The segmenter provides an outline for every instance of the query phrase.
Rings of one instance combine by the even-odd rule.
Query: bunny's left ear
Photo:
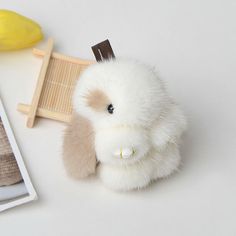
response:
[[[72,118],[65,132],[63,144],[63,157],[65,166],[68,174],[75,178],[79,179],[87,177],[91,174],[95,173],[96,167],[96,157],[94,145],[94,134],[92,126],[90,121],[78,114],[73,114]]]
[[[108,39],[104,41],[97,44],[93,46],[92,45],[92,50],[94,54],[96,59],[98,62],[106,60],[109,60],[113,58],[114,60],[115,56],[115,55],[112,48],[110,43]]]

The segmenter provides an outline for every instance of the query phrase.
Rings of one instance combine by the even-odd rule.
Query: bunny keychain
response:
[[[123,191],[142,188],[148,185],[151,181],[168,176],[173,172],[178,169],[181,159],[179,152],[179,142],[182,134],[186,127],[186,120],[181,110],[172,100],[168,95],[163,83],[152,68],[133,60],[111,59],[92,65],[85,70],[78,81],[74,92],[73,101],[74,114],[66,130],[64,138],[63,151],[64,164],[68,173],[72,176],[79,179],[84,178],[96,172],[105,185],[115,190],[121,190]]]

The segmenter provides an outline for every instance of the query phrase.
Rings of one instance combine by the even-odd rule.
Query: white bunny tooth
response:
[[[122,153],[124,158],[128,158],[128,157],[132,156],[132,152],[133,154],[132,149],[126,148],[122,150]]]
[[[127,148],[122,149],[122,148],[120,149],[115,151],[113,154],[115,156],[126,159],[132,156],[134,153],[133,149]]]
[[[120,157],[121,155],[121,149],[117,150],[112,154],[115,156]]]
[[[131,157],[132,156],[127,155],[123,155],[122,157],[123,159],[127,159]]]

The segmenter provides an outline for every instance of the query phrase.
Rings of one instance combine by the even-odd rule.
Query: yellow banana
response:
[[[34,45],[43,38],[43,34],[41,28],[37,23],[30,19],[14,12],[13,11],[5,10],[0,10],[0,51],[15,50],[33,46]]]

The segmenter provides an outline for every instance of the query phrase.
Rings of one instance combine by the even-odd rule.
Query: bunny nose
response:
[[[117,150],[113,153],[115,155],[113,156],[120,157],[122,159],[127,159],[132,157],[132,155],[133,157],[135,153],[135,149],[133,148],[119,148],[121,149]]]

